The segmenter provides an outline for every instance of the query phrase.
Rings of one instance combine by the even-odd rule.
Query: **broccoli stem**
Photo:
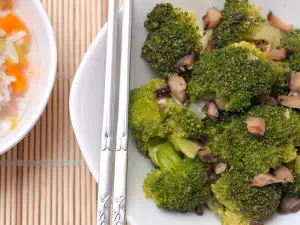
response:
[[[189,140],[185,139],[179,138],[173,135],[169,135],[168,138],[169,142],[171,142],[176,150],[179,151],[180,151],[186,155],[187,157],[191,158],[195,158],[196,155],[199,149],[198,148],[196,144]]]
[[[180,157],[179,153],[175,151],[173,147],[170,143],[167,142],[165,143],[154,146],[149,149],[149,155],[151,159],[154,164],[162,169],[169,169],[177,166],[183,163],[183,159]]]

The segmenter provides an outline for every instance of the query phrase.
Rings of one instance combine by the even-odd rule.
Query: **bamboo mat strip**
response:
[[[97,186],[83,159],[73,133],[69,117],[68,103],[69,99],[69,93],[76,70],[87,49],[107,19],[107,0],[41,0],[53,25],[58,48],[58,66],[56,80],[53,91],[46,109],[37,125],[23,141],[10,151],[0,157],[0,225],[91,225],[96,223],[96,214]]]

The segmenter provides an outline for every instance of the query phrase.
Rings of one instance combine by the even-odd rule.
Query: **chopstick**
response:
[[[122,37],[121,48],[121,58],[119,94],[119,104],[118,113],[117,134],[115,160],[114,186],[113,193],[113,225],[125,225],[126,213],[125,209],[126,203],[126,191],[127,169],[127,151],[128,129],[128,112],[129,90],[130,64],[131,42],[132,13],[132,0],[124,0],[123,11]]]
[[[114,154],[112,145],[113,143],[113,111],[114,91],[114,87],[113,78],[115,77],[116,69],[116,57],[117,35],[118,9],[118,0],[109,0],[109,3],[107,39],[106,66],[105,82],[104,101],[104,106],[101,143],[100,161],[100,165],[98,197],[97,225],[110,224],[110,213],[112,184],[112,179],[111,177],[113,169]]]

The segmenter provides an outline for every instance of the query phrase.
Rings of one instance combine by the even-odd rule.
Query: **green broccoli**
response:
[[[160,111],[154,92],[156,89],[161,87],[165,82],[163,79],[153,79],[152,81],[145,85],[137,89],[135,89],[130,92],[129,111],[129,123],[131,127],[132,132],[136,139],[142,142],[147,143],[149,139],[157,137],[165,138],[167,131],[163,124],[163,117]]]
[[[275,168],[283,163],[288,163],[296,158],[296,151],[294,143],[300,133],[300,120],[298,115],[294,112],[292,110],[277,106],[261,105],[254,108],[243,118],[235,117],[224,122],[220,126],[220,131],[215,136],[210,146],[213,151],[219,154],[220,158],[226,161],[230,164],[232,170],[238,171],[242,173],[250,179],[257,174],[264,172],[268,172],[270,168]],[[248,132],[246,120],[251,117],[263,117],[266,121],[266,129],[264,137],[258,140],[253,135]]]
[[[281,39],[280,47],[284,48],[285,47],[292,47],[295,49],[295,53],[289,55],[287,61],[292,69],[292,70],[296,71],[300,71],[300,30],[298,29],[297,29]]]
[[[161,168],[160,169],[148,174],[144,182],[143,188],[145,193],[146,198],[152,198],[158,207],[171,210],[175,210],[184,212],[192,210],[204,204],[210,195],[210,187],[208,180],[207,170],[204,164],[196,160],[182,159],[177,151],[168,143],[164,143],[151,150],[149,153],[154,164]]]
[[[300,174],[298,174],[298,176],[297,174],[293,183],[287,184],[285,185],[284,194],[285,197],[291,197],[300,198]]]
[[[169,129],[173,135],[179,138],[194,139],[198,139],[202,136],[204,135],[205,130],[204,125],[204,121],[200,119],[197,115],[188,108],[177,104],[173,103],[170,101],[164,112],[166,117],[166,122],[165,120],[166,125]]]
[[[259,12],[255,6],[249,4],[247,0],[227,0],[225,4],[224,10],[222,10],[222,16],[223,20],[215,29],[213,34],[213,38],[216,42],[216,46],[219,48],[238,42],[245,40],[248,40],[251,36],[253,32],[253,28],[266,21]]]
[[[169,3],[163,3],[157,5],[148,15],[148,17],[145,23],[145,27],[148,29],[149,33],[142,49],[142,56],[151,66],[155,73],[164,78],[168,77],[175,73],[175,64],[186,55],[191,54],[198,55],[201,50],[201,30],[196,24],[194,16],[177,8],[175,8]]]
[[[234,111],[241,112],[250,107],[253,100],[258,98],[263,94],[271,90],[272,86],[276,84],[289,72],[289,68],[281,64],[274,63],[266,59],[266,54],[257,49],[255,45],[245,42],[241,42],[224,48],[215,50],[213,53],[207,54],[202,54],[197,62],[193,71],[192,76],[188,83],[188,91],[189,96],[192,101],[198,100],[201,96],[207,92],[215,92],[217,97],[224,102],[226,111]]]
[[[241,216],[253,220],[258,220],[262,221],[267,219],[275,213],[280,203],[281,198],[282,194],[282,188],[278,185],[270,185],[262,188],[252,187],[246,182],[244,175],[237,172],[232,172],[221,175],[222,176],[216,183],[212,185],[212,190],[217,200],[221,202],[230,212],[236,213]]]

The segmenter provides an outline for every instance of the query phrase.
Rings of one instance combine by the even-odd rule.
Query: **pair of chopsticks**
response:
[[[114,87],[115,87],[114,80],[116,76],[116,68],[118,64],[116,56],[117,54],[117,46],[118,4],[118,0],[109,0],[107,40],[106,67],[105,81],[104,104],[102,131],[102,138],[100,158],[100,167],[98,197],[98,206],[97,225],[125,225],[126,190],[127,170],[127,153],[128,119],[129,80],[130,66],[131,33],[132,13],[132,0],[124,0],[123,13],[120,72],[120,77],[118,111],[117,133],[114,132],[114,98],[115,94]]]

